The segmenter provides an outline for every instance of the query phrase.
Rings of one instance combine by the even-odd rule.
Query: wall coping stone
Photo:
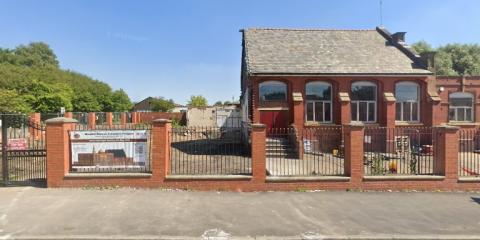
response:
[[[172,121],[168,119],[156,119],[151,122],[155,123],[171,123]]]
[[[297,182],[312,181],[316,181],[320,182],[325,181],[330,181],[334,182],[337,181],[342,182],[346,182],[350,181],[350,177],[346,176],[267,176],[266,179],[267,182]]]
[[[249,175],[167,175],[165,178],[168,180],[251,180],[253,176]]]
[[[480,182],[480,177],[459,177],[458,181],[461,182]]]
[[[55,118],[49,119],[45,121],[46,124],[50,124],[65,123],[77,123],[79,122],[75,119],[63,117],[59,117]]]
[[[448,130],[459,130],[460,128],[461,127],[451,125],[443,124],[441,125],[435,126],[435,128],[443,129]]]
[[[355,127],[365,127],[365,124],[363,122],[357,121],[352,121],[349,123],[345,124],[346,126]]]
[[[412,181],[419,180],[444,180],[446,176],[434,175],[392,175],[390,176],[365,176],[364,175],[363,180],[368,181],[384,181],[388,180],[401,181],[405,181],[414,180]]]
[[[138,177],[141,178],[150,177],[153,175],[150,173],[69,173],[64,177],[67,178],[126,178]]]
[[[254,123],[250,125],[252,126],[250,127],[255,128],[266,128],[266,125],[262,123]]]

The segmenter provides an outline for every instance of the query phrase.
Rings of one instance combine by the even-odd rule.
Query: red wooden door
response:
[[[287,128],[288,126],[288,120],[287,115],[288,111],[274,111],[274,128]]]
[[[274,111],[260,111],[260,123],[264,124],[266,125],[267,133],[268,131],[268,130],[274,127]]]
[[[288,116],[287,118],[288,111],[260,111],[260,123],[262,123],[266,125],[267,133],[275,132],[279,132],[271,129],[286,128],[288,127]]]

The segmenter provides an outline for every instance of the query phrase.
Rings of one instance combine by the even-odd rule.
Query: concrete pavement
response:
[[[0,188],[0,239],[203,239],[239,239],[438,239],[480,239],[480,193],[425,193],[355,192],[269,192],[247,193],[219,192],[198,192],[138,189],[46,189],[26,187]]]

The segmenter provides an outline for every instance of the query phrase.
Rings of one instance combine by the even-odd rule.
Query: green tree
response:
[[[0,89],[0,112],[3,113],[16,113],[18,112],[23,113],[27,113],[31,111],[31,110],[28,105],[18,93],[13,90]]]
[[[223,105],[222,101],[219,101],[215,102],[214,106],[222,106]]]
[[[412,49],[418,54],[431,51],[435,50],[431,47],[432,46],[425,41],[423,40],[420,41],[415,43],[411,45]]]
[[[78,112],[97,112],[102,110],[100,105],[92,94],[88,92],[82,92],[75,96],[73,100],[73,111]]]
[[[167,112],[171,110],[175,107],[175,104],[173,100],[171,99],[168,100],[162,97],[160,97],[151,100],[152,108],[153,111],[160,112]]]
[[[112,100],[112,105],[113,111],[118,112],[130,111],[132,107],[132,103],[129,97],[123,89],[119,89],[119,90],[114,91],[111,98]]]
[[[13,52],[17,58],[14,57],[15,63],[26,66],[35,66],[46,67],[50,66],[54,67],[58,67],[58,61],[56,56],[51,48],[47,44],[40,42],[34,42],[26,46],[22,45],[18,46]]]
[[[195,107],[203,107],[208,106],[208,102],[207,102],[206,98],[201,95],[193,95],[190,98],[189,102],[188,100],[188,106]]]
[[[416,43],[412,44],[412,48],[419,54],[427,51],[436,51],[437,53],[435,57],[435,72],[439,75],[449,75],[453,76],[460,75],[480,75],[480,45],[476,44],[449,44],[436,48],[432,48],[429,44],[424,41],[421,41]]]
[[[123,90],[113,91],[109,85],[100,81],[79,73],[73,71],[60,69],[57,58],[52,49],[47,44],[39,42],[35,42],[27,45],[21,45],[13,49],[6,49],[0,48],[0,90],[12,90],[8,94],[17,93],[21,98],[20,102],[12,101],[19,104],[23,103],[27,105],[29,111],[51,111],[58,112],[60,107],[65,107],[67,111],[73,109],[76,111],[122,111],[129,110],[131,106],[130,100]],[[19,105],[17,109],[24,109],[24,106]]]
[[[71,100],[73,93],[69,87],[65,85],[59,84],[51,85],[53,84],[48,84],[35,80],[33,80],[24,87],[21,91],[22,96],[26,103],[28,103],[33,111],[38,112],[58,112],[62,106],[68,111],[72,110]]]

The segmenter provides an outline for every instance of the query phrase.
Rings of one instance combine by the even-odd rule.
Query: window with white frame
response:
[[[266,81],[259,84],[259,96],[261,101],[286,101],[287,97],[287,86],[285,83],[277,81]]]
[[[351,87],[351,109],[352,121],[371,122],[376,122],[377,114],[377,85],[371,82],[362,81],[353,83]]]
[[[420,121],[419,120],[419,110],[420,112],[419,105],[419,84],[412,82],[400,82],[395,85],[396,110],[396,121],[416,122]]]
[[[456,92],[449,95],[449,121],[469,122],[473,122],[473,101],[474,99],[473,94],[469,93],[461,92]]]
[[[327,122],[327,123],[332,121],[332,88],[330,84],[325,82],[316,81],[314,82],[310,82],[306,84],[306,121],[323,122]]]

